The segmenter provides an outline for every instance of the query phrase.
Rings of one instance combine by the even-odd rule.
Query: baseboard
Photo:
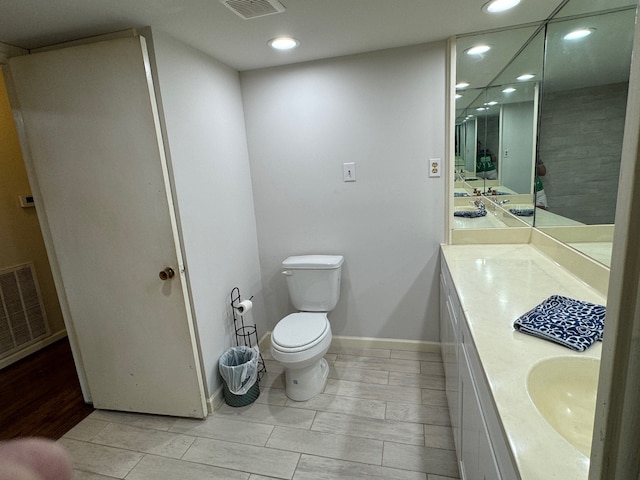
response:
[[[440,352],[440,342],[418,341],[402,339],[379,338],[367,337],[333,336],[331,348],[354,348],[363,349],[367,348],[376,349],[388,349],[423,352]],[[261,351],[269,351],[271,332],[267,332],[259,341],[259,346]]]
[[[260,351],[263,352],[269,351],[270,347],[271,337],[271,331],[267,331],[261,338],[258,343]]]
[[[221,406],[224,402],[223,388],[222,385],[206,400],[207,405],[208,413],[211,414]]]
[[[66,330],[61,330],[61,331],[54,333],[47,337],[41,340],[36,342],[21,350],[12,354],[7,357],[0,360],[0,369],[4,368],[51,344],[67,336]]]
[[[331,348],[388,349],[421,352],[440,352],[440,342],[420,341],[401,339],[362,337],[334,336],[331,344]]]

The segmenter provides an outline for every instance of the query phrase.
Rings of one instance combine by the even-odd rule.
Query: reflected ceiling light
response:
[[[535,77],[535,75],[533,74],[524,74],[517,77],[517,80],[522,81],[530,80],[531,79]]]
[[[484,111],[488,109],[485,107],[479,107],[475,109],[477,110],[475,111]]]
[[[485,106],[493,106],[498,104],[498,102],[496,101],[492,101],[484,103]]]
[[[300,41],[291,37],[283,36],[281,37],[277,37],[270,40],[266,43],[272,48],[278,50],[290,50],[300,45]]]
[[[469,87],[470,84],[465,82],[461,82],[456,85],[456,89],[463,89]]]
[[[520,3],[520,0],[493,0],[483,5],[482,11],[489,13],[498,13],[506,11],[516,6]]]
[[[583,38],[591,34],[596,29],[592,28],[587,28],[589,29],[578,29],[571,32],[562,37],[566,40],[575,40]]]
[[[512,87],[508,87],[501,91],[504,93],[511,93],[515,91],[516,91],[516,89]]]
[[[460,94],[456,94],[455,96],[455,100],[456,99],[462,98],[462,95]]]
[[[468,55],[480,55],[489,51],[492,48],[488,45],[479,45],[466,49],[464,52]]]

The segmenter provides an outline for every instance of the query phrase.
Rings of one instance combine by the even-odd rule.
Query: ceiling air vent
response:
[[[240,17],[246,20],[259,17],[280,13],[285,11],[285,7],[277,0],[220,0],[220,2]]]

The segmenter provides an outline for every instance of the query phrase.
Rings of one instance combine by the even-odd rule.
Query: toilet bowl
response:
[[[287,257],[282,263],[283,270],[292,304],[299,312],[288,315],[279,321],[271,335],[271,352],[275,360],[283,365],[285,372],[285,393],[291,399],[297,401],[306,401],[322,391],[328,377],[329,369],[327,361],[323,358],[331,345],[332,335],[327,313],[333,310],[336,306],[340,295],[341,269],[344,259],[341,255],[304,255]]]
[[[282,364],[285,370],[286,393],[289,398],[295,401],[306,401],[321,392],[327,380],[329,369],[327,361],[323,358],[330,346],[332,338],[331,328],[326,313],[299,312],[289,315],[281,320],[273,331],[271,337],[271,352],[274,359]]]

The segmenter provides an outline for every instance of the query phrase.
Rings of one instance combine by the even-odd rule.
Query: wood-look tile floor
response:
[[[104,411],[97,410],[60,439],[73,456],[76,480],[126,479],[131,480],[189,480],[193,479],[256,480],[278,479],[309,480],[351,479],[356,480],[446,480],[459,478],[444,388],[444,373],[439,353],[432,353],[377,349],[332,349],[326,357],[332,367],[324,392],[306,402],[294,402],[285,397],[283,369],[263,352],[268,371],[261,381],[261,394],[255,403],[245,407],[234,408],[224,405],[204,420],[197,420]]]

